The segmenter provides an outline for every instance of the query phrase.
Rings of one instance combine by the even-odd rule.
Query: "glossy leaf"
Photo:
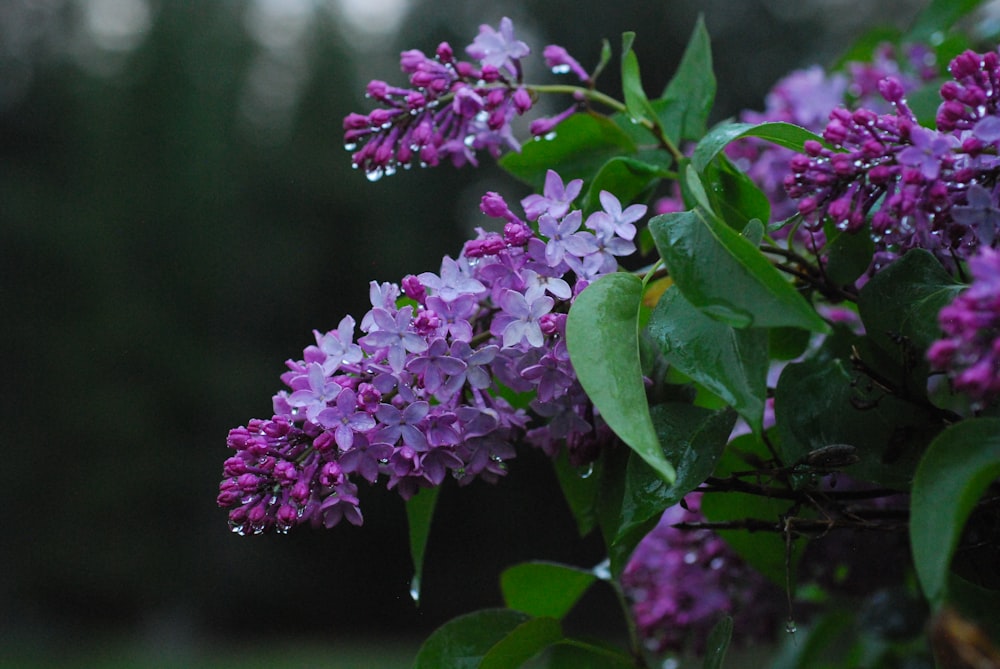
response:
[[[582,386],[609,427],[668,482],[673,482],[675,474],[672,465],[665,460],[650,417],[639,356],[638,320],[642,294],[642,281],[632,274],[614,273],[600,278],[585,289],[577,298],[569,312],[566,328],[568,349],[572,363]]]
[[[904,336],[914,350],[921,353],[935,340],[942,336],[936,318],[941,308],[952,301],[964,287],[951,277],[932,254],[922,249],[913,249],[874,276],[863,288],[859,297],[859,311],[867,333],[886,351],[899,351],[899,339]]]
[[[622,63],[621,71],[623,91],[627,112],[633,120],[658,125],[659,121],[642,85],[637,56],[631,48],[636,33],[627,32],[622,35]]]
[[[600,487],[602,463],[600,460],[582,469],[574,466],[570,463],[564,448],[553,461],[555,472],[564,496],[576,522],[580,536],[588,535],[597,522],[597,515],[596,506]]]
[[[920,43],[940,41],[940,37],[934,38],[945,32],[957,21],[982,4],[985,0],[932,0],[929,4],[919,15],[908,35],[909,40]]]
[[[713,628],[709,636],[706,646],[705,656],[703,665],[704,669],[722,669],[726,653],[728,649],[732,636],[733,628],[733,619],[729,616],[725,616]]]
[[[564,639],[544,650],[539,657],[534,658],[524,665],[525,669],[635,669],[633,658],[617,647],[576,639]]]
[[[664,176],[664,170],[658,166],[627,157],[615,157],[604,164],[591,183],[583,200],[582,209],[587,213],[600,209],[599,195],[603,189],[618,198],[624,208],[652,185]]]
[[[824,268],[827,277],[835,285],[839,287],[852,286],[855,282],[868,268],[872,260],[874,245],[869,234],[857,234],[846,232],[838,232],[830,237],[825,249],[826,261]]]
[[[704,23],[703,17],[699,17],[674,76],[668,84],[660,98],[665,104],[660,109],[659,118],[668,136],[676,143],[683,139],[696,140],[705,135],[706,123],[715,98],[716,80],[714,76],[710,37]]]
[[[552,169],[559,173],[565,182],[575,178],[590,180],[611,157],[635,153],[636,146],[632,139],[612,121],[602,116],[581,113],[572,115],[557,126],[551,139],[538,138],[523,145],[520,152],[506,154],[499,162],[506,171],[529,184],[538,192],[542,191],[547,170]]]
[[[563,638],[562,628],[558,620],[542,617],[528,620],[514,629],[504,638],[493,646],[483,657],[479,669],[507,669],[518,667],[547,647]]]
[[[704,173],[704,177],[712,207],[730,227],[742,232],[750,221],[769,221],[771,214],[770,202],[757,185],[745,174],[739,170],[724,156],[707,167]],[[759,240],[753,242],[754,246],[759,246]]]
[[[653,406],[650,411],[666,458],[676,464],[677,478],[673,485],[668,485],[659,477],[638,457],[631,457],[628,464],[619,527],[614,543],[629,553],[657,522],[665,509],[676,504],[712,474],[724,450],[736,418],[732,410],[714,411],[683,403],[666,403]]]
[[[476,669],[490,650],[520,626],[532,619],[526,614],[508,609],[485,609],[457,617],[445,623],[431,634],[425,641],[418,652],[413,669],[438,669],[445,667],[452,669]]]
[[[538,617],[562,619],[597,579],[593,572],[565,565],[548,562],[525,562],[506,569],[501,576],[501,588],[507,607]]]
[[[933,603],[940,604],[946,594],[951,560],[967,519],[987,487],[1000,476],[1000,418],[982,418],[962,421],[953,425],[939,435],[930,445],[916,472],[913,485],[910,530],[911,543],[917,574],[925,594]]]
[[[408,521],[410,549],[414,572],[411,582],[410,594],[415,603],[419,604],[420,598],[425,549],[440,487],[422,489],[405,503]]]
[[[766,327],[791,326],[819,332],[827,332],[829,328],[812,307],[755,246],[736,232],[703,211],[696,210],[653,217],[649,226],[658,249],[676,284],[689,302],[704,312],[734,327]]]
[[[814,140],[823,143],[823,139],[814,133],[796,125],[782,122],[770,122],[758,124],[730,122],[717,125],[700,139],[691,157],[692,163],[698,172],[703,172],[728,143],[742,138],[755,137],[798,152],[802,152],[805,141]]]
[[[682,372],[720,397],[740,413],[757,432],[761,430],[769,362],[768,355],[768,332],[762,329],[737,329],[704,314],[688,302],[678,289],[672,288],[661,297],[646,328],[650,335],[659,345],[666,360]]]

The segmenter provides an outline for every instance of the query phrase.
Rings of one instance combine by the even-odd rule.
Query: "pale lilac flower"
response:
[[[628,241],[633,240],[636,234],[636,228],[635,223],[641,219],[647,212],[647,206],[639,204],[629,206],[623,211],[619,200],[612,194],[603,189],[598,196],[604,211],[595,212],[589,216],[585,224],[589,229],[596,230],[600,227],[609,227],[613,233]]]
[[[517,70],[515,62],[531,53],[529,47],[522,41],[515,39],[512,21],[507,17],[502,17],[499,32],[486,24],[481,25],[479,35],[474,39],[473,43],[466,48],[466,52],[472,57],[478,59],[485,66],[491,66],[498,69],[506,67],[513,75]]]
[[[342,391],[342,386],[328,379],[323,367],[316,363],[310,363],[307,367],[308,388],[296,390],[288,396],[286,400],[289,406],[299,409],[305,409],[306,419],[315,423],[317,415],[327,407],[328,403],[336,399]]]
[[[547,296],[539,296],[529,303],[523,294],[508,289],[502,296],[500,305],[504,312],[494,319],[493,334],[501,337],[505,348],[519,346],[524,342],[533,347],[541,347],[544,342],[544,337],[537,319],[550,311],[554,304],[554,300]]]
[[[538,220],[539,232],[548,238],[545,249],[545,259],[550,266],[554,266],[571,257],[580,258],[596,251],[597,247],[596,241],[592,233],[579,231],[582,221],[582,214],[578,209],[566,215],[561,221],[549,214],[542,214]]]
[[[359,341],[366,347],[388,349],[388,360],[393,371],[398,373],[404,368],[406,352],[420,353],[427,349],[428,345],[427,341],[411,330],[410,325],[412,314],[412,307],[406,306],[399,310],[394,317],[387,311],[382,309],[373,309],[371,313],[376,328]]]
[[[562,178],[552,169],[547,171],[542,195],[534,194],[528,196],[520,201],[524,209],[526,218],[530,221],[536,221],[541,215],[546,213],[555,218],[561,218],[567,214],[573,201],[577,198],[582,190],[583,179],[575,179],[564,185]]]
[[[358,410],[355,391],[345,387],[338,396],[333,406],[325,409],[317,415],[317,423],[328,429],[334,429],[334,438],[338,446],[343,450],[348,450],[354,445],[354,432],[365,432],[375,427],[376,423],[373,417],[367,412]]]
[[[466,270],[458,261],[446,256],[443,260],[439,276],[431,272],[421,273],[418,277],[423,285],[443,300],[450,301],[457,299],[460,295],[470,295],[477,296],[482,294],[486,290],[482,283],[468,274]]]

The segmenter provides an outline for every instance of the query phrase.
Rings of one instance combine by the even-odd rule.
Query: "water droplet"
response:
[[[555,139],[557,135],[555,131],[545,134],[543,138],[547,141],[551,141]]]
[[[675,658],[666,658],[663,662],[660,669],[679,669],[680,665],[679,661]]]
[[[580,478],[584,479],[588,479],[593,475],[594,471],[594,463],[592,462],[585,466],[586,467],[579,471]]]
[[[367,172],[366,175],[367,179],[371,182],[376,182],[381,179],[384,173],[383,169],[380,167],[374,169]]]
[[[244,524],[239,524],[230,522],[230,528],[232,532],[237,534],[240,536],[246,536],[246,528]]]
[[[351,142],[344,144],[344,149],[347,151],[355,151],[357,148],[357,143]]]
[[[791,634],[795,634],[797,631],[797,625],[793,619],[788,619],[786,622],[785,629],[787,633]]]
[[[610,559],[606,559],[594,566],[591,572],[599,579],[607,581],[611,580]]]
[[[566,64],[561,64],[551,68],[551,72],[555,74],[568,74],[571,70],[570,66]]]
[[[698,558],[696,553],[692,551],[690,551],[684,554],[683,560],[686,564],[690,565],[696,563]]]
[[[420,577],[417,573],[412,577],[409,593],[414,603],[419,605],[420,599]]]

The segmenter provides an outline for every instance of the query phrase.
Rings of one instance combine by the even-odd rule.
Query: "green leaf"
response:
[[[411,581],[410,595],[419,606],[422,574],[425,550],[435,507],[440,487],[422,489],[405,503],[409,528],[409,537],[411,557],[414,569],[414,574]]]
[[[718,160],[708,166],[703,174],[713,211],[717,212],[730,227],[738,231],[744,231],[749,221],[768,221],[772,213],[769,200],[755,183],[745,174],[738,169],[724,156],[720,156]],[[748,238],[755,246],[759,246],[760,240],[754,241]],[[760,224],[762,234],[764,227]]]
[[[737,329],[706,315],[690,304],[676,287],[672,287],[660,298],[647,327],[649,334],[660,346],[665,359],[682,372],[720,397],[744,417],[757,433],[761,430],[769,362],[767,329]]]
[[[899,351],[901,337],[905,338],[916,351],[921,352],[942,335],[937,320],[938,313],[942,307],[951,302],[964,287],[951,277],[932,254],[922,249],[913,249],[878,273],[865,285],[859,296],[859,312],[867,332],[873,340],[888,352]],[[902,352],[896,359],[902,361]]]
[[[960,19],[968,14],[984,2],[982,0],[932,0],[928,6],[918,16],[907,36],[908,41],[931,43],[935,42],[934,36],[944,34]]]
[[[853,478],[876,482],[884,486],[906,489],[923,447],[940,427],[926,413],[870,384],[851,371],[849,358],[826,355],[829,348],[825,347],[819,356],[785,366],[775,390],[775,414],[781,454],[785,464],[792,464],[816,449],[835,444],[845,444],[855,447],[860,460],[844,471]],[[850,344],[858,351],[865,341],[853,337]]]
[[[944,431],[931,443],[918,468],[914,479],[911,507],[910,538],[916,571],[925,595],[935,605],[941,604],[946,594],[951,561],[966,521],[985,490],[1000,474],[1000,418],[969,419],[955,424]]]
[[[539,657],[534,658],[525,665],[525,669],[635,669],[635,663],[632,657],[619,648],[575,639],[563,639],[545,650]]]
[[[457,617],[445,623],[431,634],[425,641],[418,652],[413,669],[438,669],[445,667],[452,669],[476,669],[490,650],[521,625],[532,619],[527,614],[507,609],[485,609]]]
[[[571,361],[583,388],[609,427],[667,481],[672,483],[675,476],[674,468],[665,459],[649,414],[639,355],[638,322],[642,291],[642,281],[633,274],[617,273],[604,276],[588,286],[577,298],[569,312],[566,328],[567,345]]]
[[[683,139],[697,140],[704,135],[708,117],[715,99],[716,85],[712,61],[711,42],[703,17],[699,17],[676,72],[659,99],[666,102],[660,113],[660,120],[668,136],[676,143]]]
[[[728,122],[716,126],[699,141],[691,157],[692,163],[700,174],[729,143],[741,138],[755,137],[801,153],[806,141],[813,140],[825,144],[824,140],[813,132],[792,124],[781,122],[769,122],[760,124]]]
[[[602,116],[580,113],[571,116],[557,126],[552,139],[538,138],[523,145],[520,153],[509,153],[500,159],[499,163],[507,172],[532,186],[536,191],[541,192],[548,168],[557,171],[566,182],[572,179],[579,178],[589,181],[611,157],[635,153],[636,147],[634,141],[611,120]]]
[[[525,562],[506,569],[501,576],[501,588],[507,607],[538,617],[562,619],[597,579],[593,572],[565,565],[548,562]]]
[[[768,327],[791,326],[819,332],[829,332],[828,326],[812,307],[751,242],[703,211],[697,210],[661,215],[652,219],[649,225],[658,250],[676,284],[689,302],[704,312],[734,327]]]
[[[593,180],[583,200],[582,208],[586,214],[602,207],[599,200],[600,191],[604,190],[615,195],[622,204],[623,208],[633,201],[643,192],[665,175],[661,167],[627,157],[615,157],[604,164]]]
[[[692,206],[699,206],[708,212],[715,212],[710,201],[703,181],[697,171],[684,159],[679,167],[684,175],[684,179],[682,183],[682,192],[685,202],[690,202]]]
[[[612,56],[612,48],[608,39],[604,38],[602,41],[602,46],[598,63],[594,69],[591,76],[594,83],[603,71],[610,61]]]
[[[727,651],[731,640],[733,628],[733,619],[729,616],[725,616],[713,628],[709,636],[703,665],[704,669],[722,669],[725,657]]]
[[[582,470],[570,464],[567,452],[563,448],[553,461],[555,472],[564,496],[577,524],[579,535],[584,536],[590,533],[597,521],[596,503],[600,489],[601,474],[599,470],[602,465],[599,461]]]
[[[660,122],[642,86],[637,56],[631,49],[635,36],[634,32],[625,32],[622,37],[622,67],[621,71],[623,90],[627,112],[634,121],[653,123],[658,126]]]
[[[673,485],[668,485],[659,477],[637,456],[630,457],[626,473],[625,485],[618,531],[614,543],[624,551],[630,553],[642,538],[657,522],[665,509],[676,504],[712,474],[724,450],[735,421],[735,414],[730,410],[714,411],[683,403],[666,403],[653,406],[650,411],[661,443],[665,445],[664,453],[668,460],[676,463],[677,477]]]
[[[768,330],[768,346],[769,356],[775,360],[791,360],[800,356],[806,351],[810,342],[811,336],[807,331],[796,328],[781,327]]]
[[[874,245],[869,234],[858,234],[847,232],[839,232],[830,238],[826,246],[827,261],[824,269],[827,276],[832,283],[839,287],[852,286],[855,282],[868,268],[871,262],[874,250]]]
[[[526,621],[513,630],[503,639],[494,645],[483,657],[479,665],[480,669],[509,669],[518,667],[550,645],[559,641],[563,638],[562,627],[557,619],[542,617]]]

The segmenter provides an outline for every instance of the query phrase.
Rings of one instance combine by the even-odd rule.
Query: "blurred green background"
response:
[[[411,575],[402,502],[391,492],[362,488],[365,527],[241,539],[227,531],[225,513],[214,506],[228,429],[268,414],[285,358],[298,357],[313,335],[367,309],[367,283],[437,268],[443,253],[455,254],[480,219],[478,198],[491,189],[515,202],[527,192],[486,160],[480,169],[413,170],[373,184],[352,169],[341,140],[343,115],[366,109],[363,88],[371,77],[400,83],[398,51],[450,41],[459,52],[484,24],[511,15],[520,36],[535,48],[529,77],[548,80],[539,53],[548,42],[564,45],[588,68],[596,62],[602,36],[618,46],[621,31],[634,30],[644,81],[656,93],[667,83],[699,11],[713,36],[719,91],[716,119],[762,106],[766,88],[792,68],[831,61],[848,42],[881,21],[903,26],[923,3],[913,0],[873,3],[838,0],[686,0],[612,3],[578,0],[3,0],[0,7],[0,348],[7,354],[0,401],[6,458],[0,474],[5,510],[0,533],[0,666],[406,666],[421,637],[454,614],[501,603],[496,577],[505,566],[539,557],[591,567],[602,558],[598,541],[579,539],[544,457],[526,451],[498,486],[446,487],[430,541],[423,604],[417,609],[407,594]],[[595,592],[572,623],[586,629],[617,628],[610,594]],[[616,75],[605,73],[601,88],[616,93]]]

